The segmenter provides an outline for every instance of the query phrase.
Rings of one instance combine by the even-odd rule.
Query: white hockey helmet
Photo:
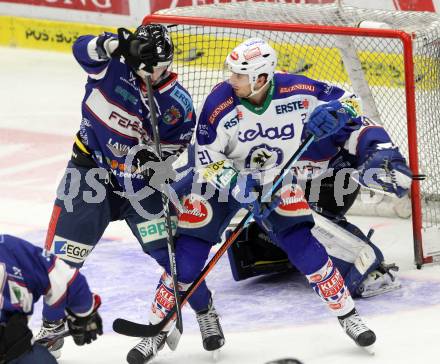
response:
[[[245,74],[249,76],[249,80],[251,87],[251,93],[248,97],[257,94],[262,88],[256,91],[254,89],[256,81],[261,74],[267,74],[267,80],[266,84],[272,80],[277,63],[277,56],[275,50],[264,40],[257,38],[250,38],[236,47],[228,55],[225,62],[229,71],[239,74]]]

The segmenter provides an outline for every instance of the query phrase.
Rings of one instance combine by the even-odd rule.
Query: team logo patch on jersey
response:
[[[181,114],[179,110],[175,106],[171,106],[170,108],[166,110],[163,114],[163,120],[166,124],[170,125],[174,125],[178,122],[181,117]]]
[[[250,149],[249,153],[245,160],[245,167],[252,169],[264,170],[275,167],[281,163],[283,159],[283,152],[281,148],[273,147],[266,144],[261,144]]]
[[[310,215],[311,212],[308,204],[304,196],[304,193],[300,187],[296,185],[289,185],[283,187],[276,195],[281,197],[281,202],[275,210],[277,213],[283,216],[301,216]]]
[[[211,221],[213,214],[212,208],[209,202],[198,195],[194,194],[189,195],[184,197],[182,201],[183,211],[179,214],[178,221],[178,226],[185,228],[199,228],[207,225]]]

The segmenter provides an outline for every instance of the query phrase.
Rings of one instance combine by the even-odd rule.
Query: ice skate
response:
[[[346,315],[338,317],[339,322],[349,337],[353,339],[357,345],[363,348],[368,348],[367,351],[371,353],[371,346],[375,343],[376,337],[373,331],[368,328],[364,323],[361,318],[358,314],[354,308],[351,312]]]
[[[214,307],[211,298],[208,308],[204,310],[197,312],[197,319],[202,337],[204,349],[212,352],[213,361],[217,361],[219,356],[219,349],[225,344],[225,340],[219,320],[219,317]]]
[[[127,355],[127,362],[130,364],[145,364],[150,362],[164,346],[166,339],[166,332],[161,332],[160,334],[154,337],[143,338],[135,347],[131,349]]]
[[[47,320],[43,319],[43,323],[41,328],[39,332],[35,336],[35,341],[39,341],[41,345],[46,346],[51,354],[57,359],[61,356],[61,350],[64,344],[64,338],[62,337],[54,341],[50,339],[59,335],[62,335],[66,331],[64,319],[52,321]],[[45,342],[46,338],[50,340],[47,342]]]

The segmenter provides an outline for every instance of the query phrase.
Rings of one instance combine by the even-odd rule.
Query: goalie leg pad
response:
[[[248,228],[244,230],[241,234],[228,250],[228,256],[234,280],[238,281],[257,276],[267,274],[281,272],[292,269],[292,265],[289,260],[285,252],[277,246],[265,232],[255,223],[251,223]]]

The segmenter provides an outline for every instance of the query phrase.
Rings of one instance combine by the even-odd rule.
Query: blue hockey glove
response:
[[[190,143],[185,151],[182,152],[177,159],[172,165],[177,174],[173,181],[170,185],[170,187],[176,194],[179,198],[190,193],[194,179],[195,173],[195,145]]]
[[[308,121],[305,125],[306,131],[314,135],[316,140],[323,139],[338,132],[341,128],[345,126],[351,118],[353,116],[348,109],[343,106],[340,101],[335,100],[326,104],[320,105],[314,109]]]
[[[358,173],[352,177],[362,185],[373,190],[378,190],[386,194],[395,195],[400,198],[407,194],[411,185],[413,175],[406,163],[405,158],[402,156],[397,147],[387,148],[381,149],[380,145],[369,154],[364,162],[358,169]]]
[[[269,203],[264,203],[260,202],[260,197],[255,191],[256,187],[260,187],[260,182],[252,178],[252,174],[242,175],[238,177],[236,184],[232,191],[233,197],[238,201],[242,208],[252,211],[254,220],[262,227],[268,228],[267,218],[270,214],[280,203],[280,198],[278,197]]]
[[[260,186],[259,181],[255,180],[251,174],[239,174],[236,181],[235,185],[232,189],[231,193],[232,195],[242,208],[247,209],[257,208],[259,209],[260,204],[258,203],[259,196],[255,189]]]

